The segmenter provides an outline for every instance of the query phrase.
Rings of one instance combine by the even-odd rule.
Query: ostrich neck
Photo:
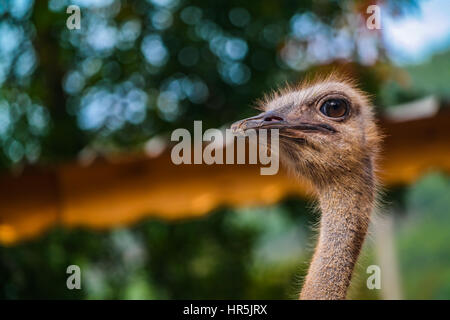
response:
[[[374,186],[372,175],[366,172],[366,177],[360,175],[351,181],[348,177],[340,183],[325,187],[320,189],[319,202],[321,211],[320,232],[317,245],[300,297],[302,299],[345,299],[355,265],[359,255],[368,227],[374,200]],[[342,185],[350,187],[342,187]]]

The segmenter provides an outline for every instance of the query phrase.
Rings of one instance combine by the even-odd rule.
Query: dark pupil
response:
[[[338,118],[344,116],[347,110],[345,102],[341,100],[330,100],[326,102],[325,101],[322,112],[329,117]]]

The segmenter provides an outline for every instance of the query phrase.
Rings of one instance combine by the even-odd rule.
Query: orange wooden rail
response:
[[[55,224],[70,227],[81,226],[98,229],[130,224],[146,217],[157,217],[167,219],[176,219],[200,216],[221,205],[237,207],[244,206],[273,204],[288,195],[307,196],[306,186],[287,177],[283,171],[274,176],[260,176],[259,165],[173,165],[168,151],[156,158],[135,157],[121,161],[98,160],[86,167],[75,163],[53,168],[28,168],[19,177],[7,174],[0,178],[0,244],[6,245],[38,235]],[[397,123],[386,121],[381,122],[383,130],[387,136],[384,144],[381,171],[382,183],[387,186],[411,183],[428,170],[438,170],[450,172],[450,112],[445,110],[430,118]]]

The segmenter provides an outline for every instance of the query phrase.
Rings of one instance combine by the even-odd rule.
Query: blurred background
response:
[[[352,284],[350,297],[360,299],[450,299],[450,85],[450,2],[445,0],[316,1],[152,0],[52,0],[48,1],[2,0],[0,4],[0,297],[4,299],[39,298],[86,299],[243,299],[296,299],[311,256],[313,226],[318,220],[304,186],[290,180],[283,172],[274,177],[261,177],[257,166],[174,166],[170,161],[170,132],[180,127],[192,130],[194,120],[203,120],[203,128],[226,128],[231,122],[257,113],[251,105],[266,92],[287,83],[296,83],[309,74],[339,67],[353,76],[372,95],[386,138],[381,173],[384,186],[383,204],[378,212]],[[66,267],[75,264],[82,268],[82,290],[66,289]],[[366,267],[372,264],[382,267],[382,290],[368,290]],[[367,29],[367,7],[374,3],[381,7],[381,29]],[[73,3],[81,8],[81,29],[67,29],[67,7]]]

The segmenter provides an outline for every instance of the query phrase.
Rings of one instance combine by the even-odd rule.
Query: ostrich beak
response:
[[[263,129],[276,128],[280,128],[288,124],[281,115],[277,114],[272,111],[268,111],[270,112],[265,112],[253,117],[252,117],[238,121],[232,124],[231,127],[233,133],[242,133],[250,129]]]
[[[287,121],[284,116],[275,110],[271,110],[249,118],[238,121],[232,124],[231,129],[234,134],[241,134],[250,129],[274,129],[287,130],[292,132],[313,133],[332,134],[338,131],[332,126],[328,124],[308,121],[310,119],[303,119],[299,118],[294,121]]]

